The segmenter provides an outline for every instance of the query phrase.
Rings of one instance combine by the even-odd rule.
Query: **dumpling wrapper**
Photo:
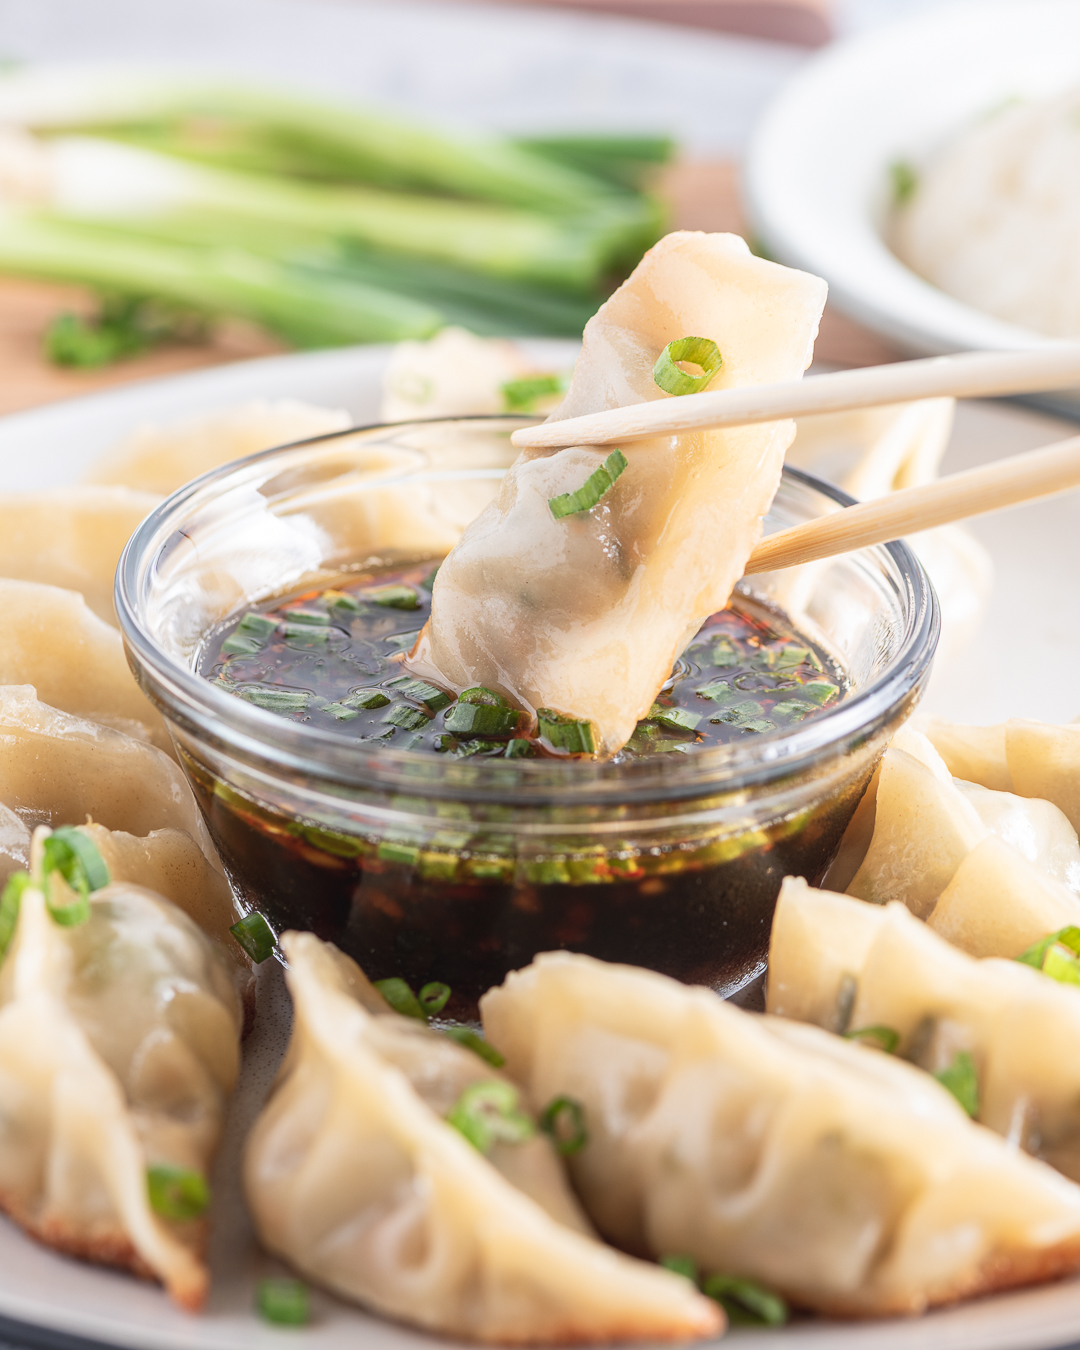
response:
[[[220,1136],[225,1105],[239,1070],[240,1008],[230,975],[208,939],[181,912],[160,897],[136,887],[114,883],[90,896],[91,918],[77,927],[60,927],[49,916],[40,890],[23,891],[16,934],[0,971],[0,1207],[43,1243],[66,1253],[160,1280],[180,1306],[196,1311],[204,1302],[210,1277],[203,1261],[207,1230],[205,1218],[173,1223],[157,1216],[148,1204],[147,1166],[170,1165],[207,1173]]]
[[[30,824],[83,825],[89,818],[109,829],[145,836],[158,829],[178,829],[190,835],[213,863],[217,859],[199,809],[181,770],[165,754],[140,740],[91,721],[60,712],[39,701],[31,686],[0,686],[0,736],[4,741],[0,760],[0,801]]]
[[[0,494],[0,577],[42,583],[81,593],[98,618],[116,625],[113,595],[115,573],[123,548],[139,523],[160,503],[157,496],[122,487],[82,486],[19,494]]]
[[[33,582],[0,579],[0,630],[5,635],[0,647],[0,685],[34,685],[40,700],[56,709],[128,731],[136,723],[147,728],[143,737],[171,756],[174,749],[162,717],[140,690],[129,669],[117,628],[97,617],[79,593]]]
[[[786,878],[778,903],[770,947],[768,1011],[840,1032],[885,1026],[899,1035],[896,1052],[933,1075],[951,1068],[959,1051],[971,1055],[978,1083],[978,1121],[1075,1179],[1080,1178],[1080,1064],[1074,1050],[1080,1039],[1080,989],[1056,981],[1016,960],[975,959],[946,942],[897,902],[881,908],[811,889],[802,879]]]
[[[449,1335],[506,1344],[696,1339],[720,1331],[723,1316],[684,1279],[608,1249],[581,1231],[586,1226],[546,1141],[498,1146],[499,1156],[485,1157],[442,1118],[466,1084],[503,1078],[475,1055],[428,1028],[403,1026],[396,1014],[380,1016],[369,985],[355,965],[309,933],[282,936],[294,1006],[293,1038],[281,1075],[250,1136],[245,1155],[245,1187],[263,1245],[320,1284],[391,1316]],[[514,1146],[532,1150],[532,1161],[511,1155]],[[530,1195],[521,1183],[531,1173]]]
[[[548,499],[580,488],[611,450],[577,447],[551,452],[524,451],[504,479],[495,501],[470,525],[440,568],[434,585],[431,617],[406,664],[460,691],[477,684],[497,690],[530,712],[545,707],[593,722],[599,751],[610,756],[628,740],[682,651],[708,616],[724,608],[756,542],[776,490],[795,424],[784,422],[641,441],[622,447],[629,466],[594,510],[555,519]],[[652,367],[668,342],[689,335],[712,338],[725,361],[710,390],[798,379],[809,362],[827,289],[823,280],[753,257],[741,237],[677,231],[661,240],[587,325],[569,392],[549,421],[669,397],[653,382]]]
[[[167,496],[196,477],[225,464],[258,452],[348,428],[353,423],[347,411],[326,409],[295,400],[261,400],[202,417],[187,419],[167,426],[142,426],[92,466],[85,480],[92,484],[119,485],[142,492]]]
[[[918,715],[911,724],[929,739],[954,777],[997,791],[1015,792],[1007,761],[1005,724],[987,727],[980,727],[951,723],[942,719]]]
[[[1080,1188],[971,1121],[947,1091],[914,1067],[807,1026],[747,1013],[659,974],[562,952],[543,955],[481,1000],[485,1030],[535,1104],[564,1093],[583,1103],[590,1139],[568,1162],[577,1190],[601,1232],[629,1250],[690,1255],[704,1269],[757,1279],[802,1305],[828,1313],[867,1315],[919,1312],[930,1306],[1053,1277],[1080,1265]]]
[[[26,823],[13,811],[0,802],[0,889],[12,872],[26,870],[29,864],[31,832]]]

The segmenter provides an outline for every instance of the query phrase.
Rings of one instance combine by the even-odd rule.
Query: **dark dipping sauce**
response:
[[[442,980],[454,991],[444,1016],[473,1020],[479,996],[540,951],[564,948],[652,969],[731,993],[763,967],[779,882],[789,873],[820,881],[865,784],[762,829],[641,848],[630,842],[549,844],[541,856],[519,854],[513,833],[491,832],[499,807],[487,806],[483,834],[474,829],[464,805],[426,839],[346,833],[282,814],[210,778],[203,766],[189,759],[187,766],[216,843],[243,897],[275,930],[306,928],[350,953],[373,980],[400,976],[414,988]],[[528,737],[528,724],[500,701],[460,705],[452,691],[408,676],[399,664],[429,616],[434,563],[357,575],[237,614],[205,641],[198,672],[225,690],[281,717],[427,756],[503,758],[548,756],[560,752],[546,738]],[[737,605],[707,619],[617,761],[702,749],[792,727],[843,697],[845,678],[827,653],[796,632],[782,615],[740,596]],[[477,714],[485,727],[479,734],[459,729]]]

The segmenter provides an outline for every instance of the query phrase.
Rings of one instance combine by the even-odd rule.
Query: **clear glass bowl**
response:
[[[123,555],[117,579],[117,607],[131,663],[141,686],[163,714],[233,882],[247,906],[261,910],[275,930],[309,928],[352,954],[373,979],[399,975],[416,987],[436,978],[453,986],[452,1016],[471,1017],[479,994],[541,950],[562,947],[651,967],[730,995],[763,969],[775,896],[785,873],[821,878],[889,736],[909,712],[927,677],[938,633],[937,605],[925,574],[907,547],[897,543],[743,581],[740,590],[786,612],[801,631],[826,645],[849,674],[850,690],[837,704],[789,731],[750,735],[741,744],[620,764],[556,760],[452,759],[362,745],[345,734],[305,727],[231,696],[195,673],[203,638],[238,609],[373,565],[441,557],[493,494],[514,454],[508,434],[528,418],[471,418],[370,428],[337,434],[261,454],[206,475],[167,499],[137,530]],[[765,528],[775,530],[836,510],[850,499],[807,474],[787,469]]]

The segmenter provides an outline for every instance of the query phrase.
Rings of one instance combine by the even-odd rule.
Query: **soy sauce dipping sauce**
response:
[[[425,565],[354,576],[334,587],[306,591],[235,616],[206,642],[199,671],[229,693],[285,718],[412,752],[467,757],[524,758],[579,751],[584,743],[570,734],[554,745],[546,734],[528,736],[528,720],[490,690],[472,691],[459,702],[453,691],[407,675],[400,663],[429,617],[435,568]],[[798,634],[782,616],[741,597],[736,605],[709,618],[677,664],[649,712],[614,761],[618,763],[672,752],[685,753],[791,728],[835,702],[843,694],[844,678],[827,654]]]

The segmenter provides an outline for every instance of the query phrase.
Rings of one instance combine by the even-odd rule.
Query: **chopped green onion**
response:
[[[324,706],[323,711],[332,715],[336,720],[345,721],[354,720],[359,717],[359,713],[355,710],[347,707],[340,703],[330,703]]]
[[[291,623],[316,627],[326,627],[330,625],[330,615],[324,611],[296,608],[283,611],[283,616],[285,620]]]
[[[479,1034],[467,1027],[446,1027],[444,1034],[457,1043],[474,1053],[482,1059],[496,1068],[501,1068],[505,1063],[504,1057],[488,1042]]]
[[[483,736],[507,734],[516,730],[520,719],[520,713],[515,709],[491,706],[485,703],[463,703],[459,700],[445,715],[446,729],[458,735],[479,735]]]
[[[93,322],[69,312],[56,316],[47,327],[44,340],[45,354],[56,365],[81,369],[96,369],[145,350],[150,340],[137,323],[110,321],[104,312]]]
[[[894,1054],[900,1042],[899,1033],[894,1029],[880,1024],[843,1032],[844,1038],[870,1044],[889,1054]]]
[[[529,1116],[520,1109],[518,1090],[510,1083],[500,1080],[489,1080],[472,1084],[464,1090],[447,1116],[447,1123],[457,1130],[482,1154],[488,1154],[496,1143],[520,1144],[535,1136],[535,1125]]]
[[[5,955],[16,930],[21,906],[21,899],[24,891],[34,885],[33,879],[28,871],[19,871],[9,876],[0,895],[0,959]]]
[[[421,587],[431,592],[433,589],[434,583],[440,567],[436,566],[420,583]]]
[[[916,170],[909,162],[902,160],[895,160],[889,166],[889,174],[892,190],[894,206],[902,206],[912,198],[918,186],[918,176]]]
[[[341,701],[344,707],[369,710],[387,706],[391,701],[390,697],[381,690],[376,688],[354,690],[350,695]]]
[[[307,691],[289,690],[285,688],[248,685],[237,687],[235,691],[240,697],[262,709],[276,713],[299,712],[306,710],[313,695]]]
[[[819,706],[824,706],[836,698],[840,692],[838,686],[828,681],[812,681],[800,686],[800,694],[809,699]]]
[[[194,1170],[167,1164],[159,1164],[147,1168],[147,1183],[149,1203],[153,1211],[161,1217],[177,1221],[191,1220],[200,1217],[209,1206],[211,1198],[208,1183],[202,1174]]]
[[[660,1257],[659,1263],[662,1267],[689,1280],[697,1286],[699,1276],[699,1267],[697,1262],[690,1256],[675,1254]]]
[[[438,1014],[444,1009],[451,996],[452,989],[444,983],[435,981],[426,984],[421,988],[417,997],[419,1005],[423,1011],[424,1015],[429,1018]]]
[[[1080,927],[1069,925],[1039,940],[1014,959],[1031,966],[1060,980],[1067,968],[1064,964],[1066,957],[1080,955]],[[1053,970],[1047,970],[1047,958],[1049,953],[1056,948],[1060,948],[1061,961],[1052,962]],[[1066,976],[1063,982],[1074,982],[1070,976]]]
[[[584,1106],[576,1099],[566,1096],[557,1096],[546,1108],[540,1118],[540,1127],[551,1138],[558,1153],[565,1156],[578,1152],[588,1141]]]
[[[720,704],[729,703],[739,698],[739,692],[731,687],[727,681],[721,680],[715,680],[704,686],[700,687],[694,690],[699,696]]]
[[[760,733],[771,731],[776,729],[776,724],[771,720],[764,718],[757,718],[743,722],[740,729],[745,732]]]
[[[222,654],[231,655],[249,655],[257,653],[263,649],[263,644],[255,638],[244,637],[234,633],[223,642],[220,650]]]
[[[286,1326],[298,1326],[307,1324],[310,1319],[310,1296],[308,1288],[302,1281],[289,1278],[265,1278],[259,1280],[256,1286],[255,1306],[260,1316],[270,1323]]]
[[[564,376],[556,374],[545,374],[503,382],[501,386],[505,412],[530,413],[535,411],[539,400],[564,393],[569,384]]]
[[[506,744],[505,754],[505,758],[531,757],[531,743],[529,740],[520,738],[513,738]]]
[[[411,648],[419,636],[421,630],[412,630],[405,633],[391,635],[383,639],[384,643],[388,646],[398,649]]]
[[[99,852],[90,839],[72,827],[64,827],[53,832],[44,840],[42,878],[49,914],[60,926],[78,926],[90,918],[89,894],[109,884],[109,872]],[[54,874],[62,881],[59,886],[49,881]]]
[[[466,704],[487,706],[504,708],[508,706],[507,700],[501,695],[483,686],[476,686],[464,690],[459,696],[459,701]]]
[[[402,680],[396,680],[391,682],[402,696],[423,703],[434,712],[446,707],[453,701],[450,694],[420,679],[406,678]]]
[[[382,722],[409,731],[417,731],[427,727],[430,720],[429,716],[422,711],[407,704],[395,704],[383,715]]]
[[[539,709],[537,713],[539,735],[553,747],[574,754],[592,754],[596,752],[596,744],[592,723],[586,720],[574,718],[560,714],[550,709]]]
[[[409,866],[414,866],[419,858],[420,850],[416,846],[396,840],[384,840],[378,845],[377,856],[379,860],[392,862]]]
[[[333,608],[341,609],[353,614],[361,612],[362,606],[356,598],[346,592],[335,590],[326,590],[322,597],[323,601]]]
[[[401,585],[388,585],[363,592],[363,599],[380,606],[403,610],[414,610],[420,608],[420,600],[413,588]]]
[[[672,395],[684,395],[704,390],[723,366],[722,356],[715,342],[706,338],[687,336],[673,341],[666,346],[653,367],[653,381],[663,390]],[[679,367],[678,362],[685,362],[699,366],[701,375],[691,375]]]
[[[1080,985],[1080,962],[1074,952],[1063,946],[1056,944],[1047,949],[1043,959],[1042,972],[1051,978],[1060,982]]]
[[[323,628],[302,621],[300,622],[284,622],[281,626],[281,630],[286,641],[300,641],[310,645],[321,645],[329,642],[332,632],[329,627]]]
[[[254,611],[250,611],[244,615],[234,631],[245,637],[257,640],[261,644],[265,642],[276,629],[279,623],[277,618]]]
[[[786,1324],[790,1314],[785,1300],[755,1281],[735,1276],[713,1274],[704,1281],[701,1291],[723,1307],[733,1325],[756,1325],[779,1326]]]
[[[255,964],[260,964],[272,955],[276,940],[274,932],[265,918],[260,912],[254,910],[230,927],[230,931],[239,944]]]
[[[603,464],[596,469],[579,489],[549,499],[548,504],[553,516],[557,519],[570,515],[591,510],[611,488],[628,466],[627,460],[619,449],[615,449],[608,455]]]
[[[427,1016],[416,995],[406,981],[397,976],[373,982],[374,986],[394,1011],[404,1016],[426,1021]]]
[[[979,1086],[977,1072],[971,1052],[959,1051],[947,1068],[935,1074],[935,1078],[953,1095],[970,1117],[977,1117],[979,1110]]]
[[[735,705],[725,709],[708,720],[713,723],[724,723],[739,726],[743,726],[752,721],[760,719],[764,712],[763,705],[753,700],[745,700]]]
[[[773,715],[792,721],[800,721],[816,710],[813,705],[797,699],[792,699],[775,704],[772,709]]]
[[[701,721],[702,715],[677,707],[667,707],[655,702],[648,713],[648,718],[669,727],[680,730],[693,731]]]

